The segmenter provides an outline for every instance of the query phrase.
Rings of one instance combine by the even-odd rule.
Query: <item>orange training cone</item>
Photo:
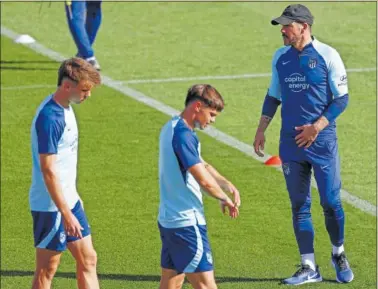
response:
[[[265,163],[265,165],[272,166],[278,166],[282,165],[281,158],[280,160],[279,156],[272,156],[272,157],[268,159]]]

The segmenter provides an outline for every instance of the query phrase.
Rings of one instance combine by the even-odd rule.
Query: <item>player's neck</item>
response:
[[[184,122],[190,129],[194,130],[194,120],[192,116],[191,118],[192,114],[185,110],[180,114],[181,119],[182,118]]]
[[[69,106],[69,101],[62,91],[59,90],[59,89],[54,93],[53,98],[55,102],[56,102],[60,105],[66,108],[70,107]]]
[[[306,36],[297,43],[296,42],[293,46],[299,51],[302,51],[308,44],[312,42],[312,38],[311,35],[307,35],[309,36]]]

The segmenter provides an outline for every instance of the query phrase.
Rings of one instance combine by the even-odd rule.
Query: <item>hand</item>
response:
[[[311,146],[311,145],[315,140],[319,133],[319,130],[312,124],[306,124],[306,125],[295,127],[295,130],[300,131],[301,131],[295,138],[297,146],[300,147],[306,146],[304,147],[307,148]]]
[[[226,214],[226,207],[228,207],[229,211],[229,216],[232,218],[237,218],[239,214],[239,210],[237,206],[232,202],[230,198],[228,198],[224,201],[220,201],[221,209],[223,214]]]
[[[69,213],[67,216],[63,217],[64,228],[68,236],[71,236],[79,238],[83,238],[82,233],[81,231],[85,229],[80,225],[80,224],[76,217],[71,213],[73,212],[69,212]]]
[[[265,137],[264,132],[258,131],[257,130],[255,137],[254,143],[253,144],[255,153],[259,156],[262,157],[264,156],[264,153],[260,150],[264,150],[265,141]]]
[[[239,192],[235,186],[230,182],[226,180],[222,186],[221,186],[224,191],[227,192],[231,193],[234,197],[234,204],[238,207],[240,207],[241,203],[240,193]]]

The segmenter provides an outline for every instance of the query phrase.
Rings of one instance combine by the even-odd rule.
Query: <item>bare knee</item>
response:
[[[92,250],[86,254],[79,260],[77,260],[77,266],[83,270],[88,271],[90,271],[97,267],[97,254],[95,250]]]
[[[54,264],[50,265],[47,269],[46,267],[45,275],[47,279],[52,280],[57,270],[58,266],[58,264]]]
[[[46,279],[51,281],[53,278],[58,268],[59,262],[49,262],[49,263],[37,266],[37,268],[35,274],[38,279]]]

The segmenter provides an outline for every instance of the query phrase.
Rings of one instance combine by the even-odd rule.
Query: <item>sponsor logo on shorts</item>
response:
[[[66,236],[65,232],[60,232],[60,234],[59,239],[61,243],[64,243],[66,240]]]
[[[211,252],[206,252],[206,256],[209,263],[212,264],[213,262],[213,260]]]

